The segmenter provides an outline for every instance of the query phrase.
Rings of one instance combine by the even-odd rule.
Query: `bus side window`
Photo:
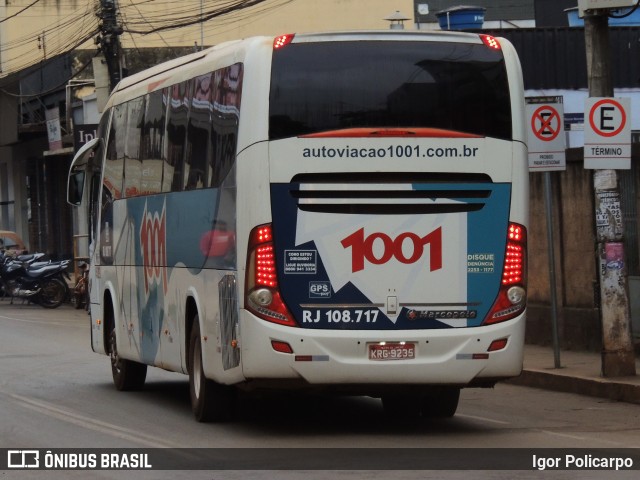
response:
[[[99,209],[100,174],[100,170],[97,169],[92,172],[89,184],[89,207],[88,211],[89,229],[89,243],[94,242],[98,217]]]
[[[122,197],[122,188],[124,155],[127,105],[121,104],[114,107],[107,147],[107,153],[105,165],[104,180],[104,185],[111,200],[116,200]]]
[[[140,151],[142,127],[144,123],[144,97],[139,97],[127,102],[127,124],[125,144],[124,175],[124,183],[123,188],[125,197],[137,196],[145,193],[141,185],[142,175],[142,159],[140,155]]]
[[[184,188],[188,190],[206,187],[206,168],[210,154],[211,156],[209,138],[211,134],[211,122],[210,115],[213,107],[212,102],[213,87],[212,82],[212,74],[205,74],[194,79],[194,92],[189,113],[189,122],[187,134],[187,154],[185,160]]]
[[[214,97],[212,121],[213,130],[211,136],[211,146],[213,154],[211,167],[212,173],[211,186],[216,187],[220,186],[231,170],[235,161],[236,152],[243,73],[243,64],[235,64],[214,72]]]
[[[167,131],[168,148],[164,172],[164,175],[170,174],[171,182],[170,191],[178,191],[182,190],[183,182],[183,174],[185,155],[190,155],[186,148],[186,136],[188,124],[188,115],[190,102],[192,81],[188,80],[170,87],[171,93],[168,118]]]
[[[164,155],[163,144],[165,137],[166,109],[166,104],[163,100],[163,90],[158,90],[148,94],[146,102],[144,118],[144,124],[142,129],[141,150],[141,154],[143,174],[141,182],[141,188],[145,194],[155,194],[162,192],[163,169],[163,165],[166,158]]]

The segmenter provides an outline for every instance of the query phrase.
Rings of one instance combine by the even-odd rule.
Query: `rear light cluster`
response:
[[[512,285],[522,283],[524,272],[524,265],[525,245],[522,243],[524,227],[514,224],[509,224],[508,239],[505,257],[505,264],[503,270],[502,285]]]
[[[255,282],[257,286],[263,286],[273,288],[277,288],[277,279],[275,263],[275,259],[271,235],[271,231],[269,227],[258,228],[257,236],[259,244],[255,247]]]
[[[245,307],[261,319],[284,325],[293,326],[298,326],[281,297],[278,286],[277,273],[271,225],[267,224],[254,228],[250,235],[248,251],[246,282],[246,298]]]
[[[509,223],[506,248],[501,284],[498,297],[484,322],[485,325],[505,321],[515,317],[524,311],[526,304],[526,251],[527,245],[526,230],[524,226],[514,223]]]

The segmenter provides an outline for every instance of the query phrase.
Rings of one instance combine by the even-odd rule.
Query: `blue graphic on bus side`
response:
[[[167,328],[167,322],[176,322],[177,312],[166,311],[165,305],[170,305],[176,300],[170,297],[176,293],[175,285],[171,285],[171,278],[175,269],[184,269],[192,275],[198,275],[204,268],[227,269],[237,269],[236,254],[235,223],[224,219],[233,217],[229,214],[222,215],[220,189],[201,189],[186,192],[134,197],[117,201],[114,207],[114,245],[113,266],[116,271],[138,265],[119,280],[119,298],[124,299],[121,311],[127,325],[139,322],[130,342],[139,343],[141,361],[153,364],[159,353],[161,332]],[[235,211],[234,199],[230,199],[223,211]],[[185,211],[189,211],[191,215],[180,215]]]

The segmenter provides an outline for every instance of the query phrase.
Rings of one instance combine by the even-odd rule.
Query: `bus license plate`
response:
[[[383,361],[394,360],[398,360],[415,359],[415,343],[387,343],[385,344],[370,344],[368,352],[369,354],[369,360]]]

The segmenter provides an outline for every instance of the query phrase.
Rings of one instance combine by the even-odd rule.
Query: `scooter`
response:
[[[24,298],[45,308],[57,308],[68,298],[69,288],[65,278],[70,278],[67,270],[70,260],[65,260],[57,262],[25,263],[0,253],[0,278],[5,294],[13,298]]]

